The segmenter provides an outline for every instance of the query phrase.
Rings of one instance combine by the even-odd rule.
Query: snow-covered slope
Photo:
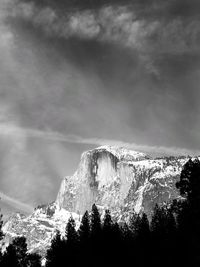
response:
[[[38,252],[43,255],[45,255],[45,253],[50,244],[51,240],[55,234],[58,229],[64,237],[66,224],[71,215],[75,220],[77,228],[78,228],[80,224],[81,216],[74,213],[69,212],[63,209],[58,209],[54,203],[47,206],[37,208],[33,214],[29,216],[25,216],[22,214],[17,213],[10,217],[3,227],[3,230],[6,234],[5,243],[5,247],[14,237],[23,235],[26,236],[27,240],[28,247],[30,252]]]
[[[8,220],[4,226],[4,230],[7,235],[7,240],[17,235],[24,234],[27,238],[30,251],[45,251],[57,229],[61,230],[62,234],[64,232],[66,223],[70,215],[73,214],[78,226],[80,222],[81,216],[85,210],[90,210],[93,203],[96,203],[101,210],[109,208],[113,216],[118,220],[127,219],[130,212],[134,211],[139,212],[144,211],[150,216],[154,206],[156,203],[160,204],[179,197],[175,184],[179,177],[182,167],[189,158],[183,157],[165,157],[157,159],[153,159],[143,153],[128,150],[124,148],[109,146],[103,146],[83,153],[78,169],[73,176],[64,178],[59,191],[56,201],[50,205],[38,207],[32,215],[27,217],[19,214],[15,215]]]

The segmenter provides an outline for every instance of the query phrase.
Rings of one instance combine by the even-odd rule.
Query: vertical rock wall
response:
[[[74,175],[70,177],[66,177],[63,181],[56,201],[58,207],[63,208],[69,211],[83,214],[86,210],[90,210],[93,203],[96,203],[99,207],[108,208],[118,217],[121,213],[127,214],[134,210],[137,212],[144,211],[149,215],[156,203],[162,203],[178,197],[179,194],[175,186],[175,184],[179,177],[182,167],[188,158],[173,158],[151,159],[147,156],[141,155],[137,152],[130,151],[130,156],[127,151],[122,150],[121,155],[119,147],[116,151],[114,148],[105,149],[105,147],[96,149],[83,153],[78,169]]]

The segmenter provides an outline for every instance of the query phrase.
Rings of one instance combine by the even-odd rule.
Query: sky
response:
[[[200,2],[195,0],[44,0],[0,0],[0,174],[0,184],[1,208],[6,211],[11,209],[29,212],[37,205],[55,200],[63,176],[72,175],[76,169],[82,152],[105,144],[120,145],[152,155],[200,155],[200,149],[200,47]]]

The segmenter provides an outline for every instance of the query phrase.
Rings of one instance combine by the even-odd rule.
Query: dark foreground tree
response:
[[[93,203],[92,210],[90,223],[91,233],[91,237],[92,239],[96,239],[100,238],[101,234],[101,220],[99,212],[96,205],[94,204]]]
[[[86,211],[82,218],[80,226],[78,232],[80,243],[82,248],[84,248],[85,244],[88,244],[90,236],[90,222],[89,215],[88,211]]]
[[[4,236],[2,229],[3,223],[3,219],[2,221],[3,216],[1,213],[0,218],[0,265],[1,267],[2,259],[2,243],[1,243]]]
[[[27,247],[26,238],[24,237],[16,237],[11,244],[7,247],[2,259],[2,265],[0,266],[7,267],[40,267],[41,265],[41,257],[37,254],[28,254]]]
[[[3,258],[3,265],[6,266],[11,266],[16,267],[14,266],[24,267],[28,265],[27,262],[27,249],[26,238],[24,237],[18,237],[13,240],[13,241],[7,248]]]
[[[67,266],[71,267],[73,266],[77,266],[79,261],[79,239],[78,234],[76,230],[76,225],[74,220],[73,217],[70,217],[66,227],[66,239],[64,248],[65,250],[65,255],[67,258]]]
[[[27,267],[41,267],[41,257],[40,255],[36,253],[31,253],[33,254],[28,254],[27,257]]]
[[[79,243],[79,258],[78,260],[80,264],[79,265],[83,264],[81,263],[83,262],[87,262],[90,256],[90,220],[88,211],[86,211],[82,218],[80,226],[78,231]]]
[[[99,254],[102,249],[102,231],[100,214],[96,205],[94,204],[93,203],[92,210],[90,217],[90,227],[91,231],[90,240],[90,255],[91,255],[89,263],[91,267],[93,265],[97,266],[102,266],[103,257]]]
[[[3,256],[2,262],[2,266],[5,267],[18,267],[19,265],[19,263],[16,250],[15,246],[12,244],[11,244],[7,247],[6,251]]]
[[[3,216],[4,215],[0,214],[0,241],[3,239],[4,235],[3,230],[2,232],[3,220]]]
[[[47,250],[46,259],[46,265],[47,267],[51,267],[62,266],[64,257],[64,242],[61,238],[60,232],[58,231],[57,231],[55,236],[52,240],[51,243],[51,247]]]
[[[177,214],[178,225],[179,231],[179,236],[181,241],[179,254],[185,255],[184,259],[184,263],[186,263],[191,266],[200,266],[200,253],[199,255],[200,247],[200,162],[198,158],[194,160],[191,159],[185,164],[181,173],[180,180],[176,185],[179,190],[181,195],[185,200],[179,203],[179,208]]]
[[[159,207],[157,204],[154,209],[154,211],[151,222],[151,237],[150,241],[153,251],[156,248],[157,255],[155,259],[151,258],[152,263],[154,261],[154,265],[157,266],[175,266],[175,262],[178,262],[175,258],[175,253],[174,253],[177,249],[177,238],[176,234],[177,230],[175,219],[175,218],[172,211],[170,206],[166,205]],[[166,254],[170,247],[170,256],[169,254],[168,258]]]
[[[200,178],[199,180],[200,174],[200,162],[198,158],[197,158],[194,160],[190,159],[184,166],[182,171],[181,173],[180,180],[176,185],[177,187],[180,191],[181,196],[185,197],[190,204],[197,206],[197,205],[200,206]]]

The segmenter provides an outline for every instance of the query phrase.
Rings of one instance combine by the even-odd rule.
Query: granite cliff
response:
[[[63,178],[63,180],[55,202],[48,205],[43,205],[37,208],[33,214],[29,216],[18,214],[13,215],[5,224],[3,229],[6,234],[5,242],[8,243],[13,237],[24,234],[27,238],[29,251],[38,251],[44,254],[57,228],[64,233],[66,223],[71,213],[76,221],[78,227],[82,215],[86,210],[90,210],[93,203],[95,203],[101,211],[108,208],[116,220],[126,220],[133,210],[138,213],[144,211],[150,218],[153,208],[156,203],[161,204],[180,197],[178,191],[175,186],[176,181],[178,181],[183,166],[189,158],[185,157],[163,157],[154,159],[143,153],[112,146],[104,146],[83,153],[80,163],[77,170],[73,176]]]

